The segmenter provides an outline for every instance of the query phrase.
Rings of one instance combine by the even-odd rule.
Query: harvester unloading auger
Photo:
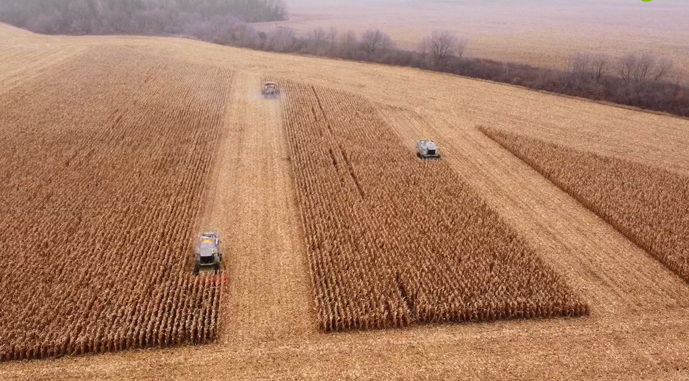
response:
[[[196,253],[196,260],[194,268],[194,274],[197,275],[202,271],[214,271],[216,274],[220,271],[222,262],[222,255],[219,247],[220,243],[219,234],[216,232],[208,232],[201,235],[199,239],[199,242]]]

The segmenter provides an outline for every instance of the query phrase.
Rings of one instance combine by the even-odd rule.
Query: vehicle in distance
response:
[[[263,87],[262,94],[265,98],[275,98],[279,96],[280,94],[280,90],[277,84],[273,82],[266,82]]]
[[[439,159],[440,156],[437,145],[433,141],[429,140],[420,140],[417,144],[418,149],[417,156],[423,159]]]

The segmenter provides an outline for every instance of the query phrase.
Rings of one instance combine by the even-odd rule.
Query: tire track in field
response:
[[[316,330],[310,298],[311,293],[301,231],[299,224],[285,138],[282,123],[281,100],[265,99],[260,94],[262,84],[259,77],[245,73],[235,73],[226,114],[223,134],[214,169],[214,181],[201,225],[202,230],[220,230],[225,266],[229,276],[229,289],[223,302],[221,343],[236,342],[240,344],[299,336]]]
[[[58,44],[42,43],[27,43],[20,46],[13,44],[7,44],[0,41],[0,84],[0,93],[6,92],[26,82],[46,74],[50,74],[52,69],[65,64],[87,52],[89,48],[81,46],[70,46]]]
[[[512,155],[480,133],[476,128],[451,113],[439,114],[423,109],[415,111],[401,110],[386,106],[379,106],[380,113],[397,132],[410,149],[416,139],[433,138],[438,142],[444,158],[458,172],[485,195],[487,200],[536,248],[546,261],[567,278],[571,286],[581,291],[591,307],[592,315],[607,315],[689,307],[689,287],[676,276],[599,218]]]

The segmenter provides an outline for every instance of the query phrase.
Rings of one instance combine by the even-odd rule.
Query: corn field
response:
[[[192,244],[197,234],[195,223],[214,152],[230,81],[230,73],[219,69],[175,63],[113,48],[96,48],[65,65],[60,65],[40,78],[0,95],[0,104],[5,105],[0,117],[0,301],[0,360],[4,361],[139,348],[204,343],[214,340],[217,335],[223,276],[190,277],[193,258]]]
[[[689,177],[663,169],[619,158],[602,156],[588,152],[583,152],[552,143],[482,127],[483,132],[547,178],[615,228],[636,244],[651,254],[686,281],[689,281]]]
[[[284,114],[290,149],[290,155],[302,217],[321,331],[402,327],[417,323],[436,323],[581,315],[589,313],[587,305],[485,202],[443,161],[420,161],[411,149],[406,148],[365,99],[354,95],[293,83],[283,83],[287,91]]]

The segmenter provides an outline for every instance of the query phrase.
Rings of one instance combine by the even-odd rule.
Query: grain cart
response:
[[[273,82],[266,82],[263,87],[262,94],[265,98],[275,98],[279,96],[280,94],[280,90],[277,84]]]
[[[194,274],[198,275],[200,271],[210,271],[211,269],[216,273],[220,270],[221,266],[222,258],[219,248],[220,241],[218,232],[208,232],[200,236],[199,243],[196,254],[196,260],[194,268]]]
[[[439,159],[440,155],[437,146],[433,141],[429,140],[420,140],[417,145],[418,149],[417,156],[423,159]]]

